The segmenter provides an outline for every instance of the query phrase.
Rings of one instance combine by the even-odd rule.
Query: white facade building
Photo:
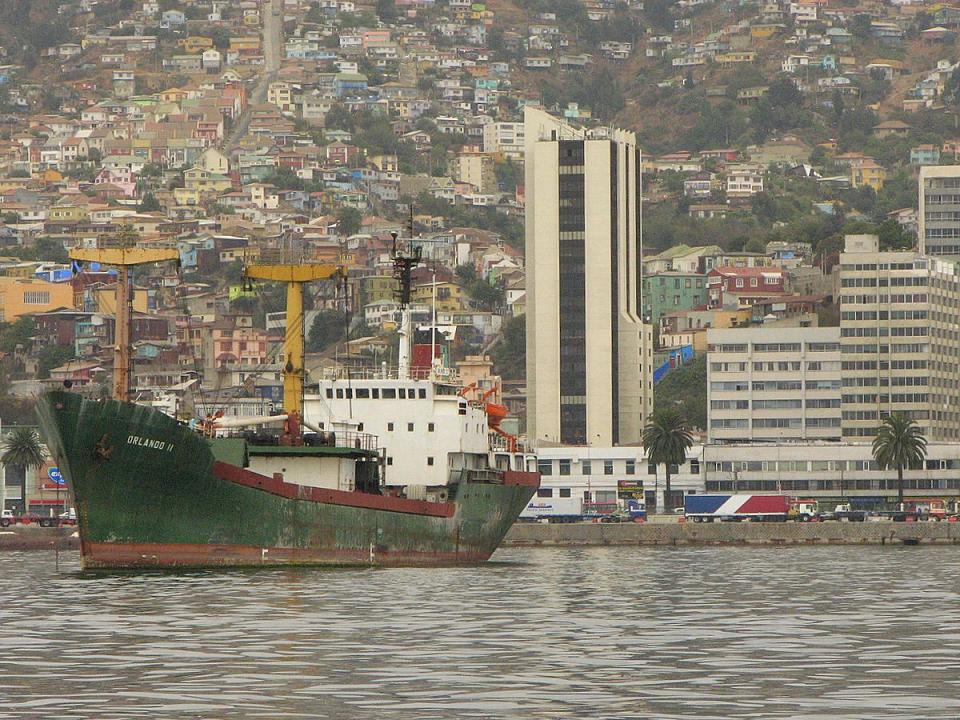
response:
[[[523,158],[525,149],[525,127],[523,122],[492,122],[483,125],[483,149],[485,153],[499,152],[509,157]]]

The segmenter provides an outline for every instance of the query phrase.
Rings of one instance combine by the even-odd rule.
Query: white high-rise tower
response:
[[[572,126],[538,109],[526,108],[525,113],[525,176],[526,216],[528,437],[539,445],[560,444],[605,446],[639,444],[652,405],[652,330],[641,319],[641,155],[633,133],[619,130],[590,131]]]

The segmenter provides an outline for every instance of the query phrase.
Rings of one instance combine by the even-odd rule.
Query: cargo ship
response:
[[[306,565],[422,566],[473,563],[487,561],[540,484],[535,458],[500,428],[503,408],[473,397],[432,356],[426,372],[411,372],[409,311],[403,312],[399,369],[393,376],[384,369],[365,377],[328,377],[308,385],[304,366],[302,314],[304,284],[338,274],[338,267],[285,258],[245,266],[246,277],[287,283],[287,323],[284,345],[283,411],[267,417],[206,419],[187,424],[153,408],[128,401],[129,351],[121,325],[129,321],[128,267],[171,259],[166,251],[127,249],[73,250],[72,258],[118,266],[117,337],[113,400],[89,400],[67,389],[48,392],[38,400],[38,414],[43,435],[74,497],[84,569]],[[409,298],[409,271],[418,257],[397,255],[402,292]]]

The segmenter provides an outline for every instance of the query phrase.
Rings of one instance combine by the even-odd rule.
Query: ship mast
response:
[[[94,262],[117,267],[118,277],[115,305],[115,348],[113,378],[113,399],[125,402],[129,400],[130,377],[130,326],[131,322],[130,283],[130,268],[137,266],[172,260],[180,260],[179,252],[175,249],[152,249],[129,246],[123,246],[116,248],[84,249],[78,247],[70,251],[69,257],[74,260],[84,262]]]
[[[245,278],[283,282],[287,285],[286,325],[283,350],[286,360],[283,370],[284,383],[283,408],[288,415],[295,415],[297,425],[302,416],[305,372],[304,365],[304,316],[303,301],[305,284],[316,280],[329,279],[342,270],[339,265],[314,263],[286,262],[271,263],[262,261],[246,265],[243,272]]]
[[[399,291],[398,295],[401,308],[401,323],[399,331],[398,379],[409,379],[410,374],[411,330],[411,321],[409,305],[411,298],[411,279],[412,269],[421,263],[422,246],[413,247],[413,209],[411,205],[408,229],[409,235],[406,252],[398,248],[398,232],[391,232],[393,243],[391,254],[394,265],[394,276],[399,284]]]

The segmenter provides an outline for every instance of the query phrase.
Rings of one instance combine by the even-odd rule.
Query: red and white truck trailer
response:
[[[706,495],[686,495],[684,505],[684,516],[694,522],[714,522],[751,520],[756,521],[786,521],[790,514],[792,498],[785,495],[710,494]]]

